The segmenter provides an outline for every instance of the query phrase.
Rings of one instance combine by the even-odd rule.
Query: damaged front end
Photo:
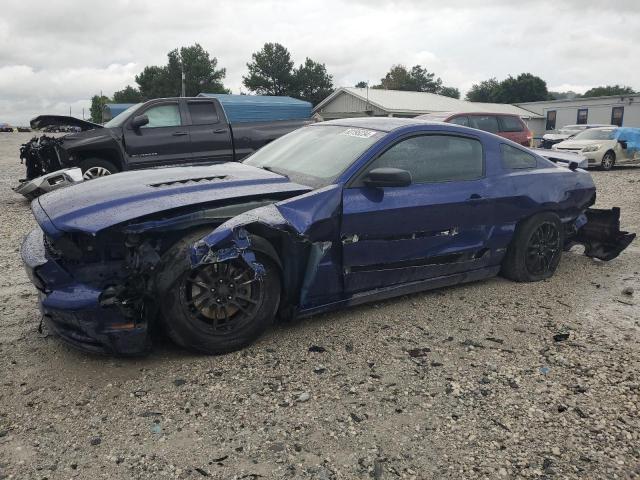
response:
[[[635,240],[636,234],[620,230],[620,207],[615,207],[611,209],[596,209],[590,208],[578,219],[575,231],[568,238],[565,244],[565,249],[569,249],[579,243],[585,247],[584,255],[606,261],[614,259]]]
[[[63,139],[45,135],[38,137],[34,137],[28,142],[22,145],[20,149],[20,155],[21,163],[25,164],[26,168],[26,179],[20,181],[22,182],[29,181],[61,169],[65,153],[62,145]]]

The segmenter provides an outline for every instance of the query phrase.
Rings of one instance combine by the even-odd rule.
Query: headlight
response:
[[[600,149],[602,145],[596,144],[595,145],[591,145],[587,146],[583,149],[583,152],[594,152]]]

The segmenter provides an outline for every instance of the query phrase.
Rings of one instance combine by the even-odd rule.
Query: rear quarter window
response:
[[[496,117],[492,115],[470,115],[469,118],[469,126],[473,128],[485,131],[492,133],[499,133],[499,127],[498,122]]]
[[[201,125],[214,124],[218,122],[218,115],[215,106],[213,102],[189,102],[188,107],[191,119],[193,125]]]
[[[535,156],[513,146],[505,144],[501,144],[501,159],[503,167],[510,170],[535,168],[537,165],[537,160]]]
[[[519,132],[523,131],[524,127],[522,123],[519,118],[513,116],[505,115],[499,117],[500,126],[501,128],[500,130],[504,132]]]

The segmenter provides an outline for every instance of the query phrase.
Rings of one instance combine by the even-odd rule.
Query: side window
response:
[[[498,116],[501,128],[500,131],[505,132],[522,132],[524,128],[522,122],[518,117],[509,115]]]
[[[159,105],[151,107],[143,113],[149,117],[149,124],[143,126],[142,128],[151,128],[166,127],[181,126],[181,121],[178,103],[170,104]]]
[[[537,167],[537,161],[534,156],[515,147],[505,144],[501,144],[502,162],[503,167],[507,169],[525,169]]]
[[[548,112],[547,110],[546,121],[546,125],[545,129],[548,130],[555,130],[556,126],[556,111],[554,110],[549,110]]]
[[[202,125],[218,123],[218,115],[214,103],[210,102],[203,102],[189,102],[188,107],[191,119],[192,125]]]
[[[469,118],[466,116],[459,116],[451,119],[448,123],[450,123],[467,127],[469,127]]]
[[[612,107],[611,122],[612,125],[616,125],[622,128],[624,112],[624,107],[622,106],[618,106],[616,107]]]
[[[588,118],[588,109],[578,109],[577,112],[577,124],[582,125],[587,124]]]
[[[497,133],[499,130],[498,122],[496,117],[492,115],[474,115],[470,117],[470,127],[474,128],[492,133]]]
[[[422,183],[441,182],[457,180],[470,180],[482,177],[483,173],[483,155],[481,141],[462,137],[441,135],[422,135],[403,140],[391,147],[378,157],[368,169],[387,167],[403,169],[411,173],[413,183]]]

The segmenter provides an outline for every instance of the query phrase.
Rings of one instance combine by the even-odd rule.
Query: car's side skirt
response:
[[[477,281],[496,276],[500,270],[500,266],[498,265],[445,276],[436,277],[424,280],[390,286],[358,293],[346,299],[335,302],[306,309],[299,310],[295,315],[296,318],[301,318],[334,310],[341,308],[363,304],[369,302],[383,300],[399,296],[411,294],[423,291],[430,290],[462,283]]]

